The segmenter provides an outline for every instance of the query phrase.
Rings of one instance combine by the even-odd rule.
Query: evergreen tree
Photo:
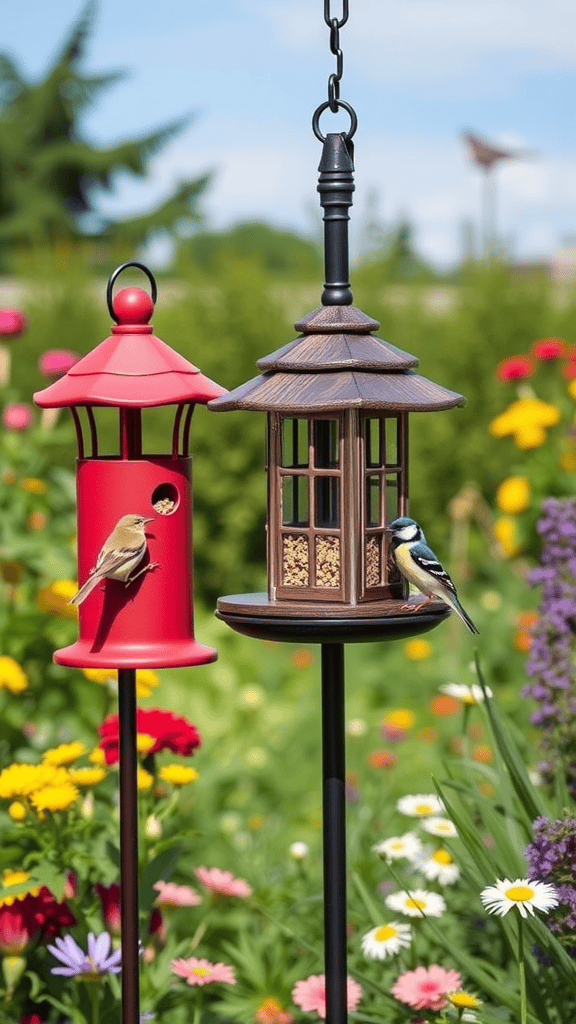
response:
[[[85,112],[97,99],[102,91],[117,83],[123,76],[122,71],[89,76],[82,73],[81,66],[94,18],[94,0],[89,0],[45,78],[39,82],[26,81],[15,62],[6,54],[0,54],[0,241],[6,246],[52,245],[62,238],[78,238],[87,234],[86,215],[90,214],[99,221],[100,234],[112,241],[120,240],[134,247],[144,244],[152,232],[162,230],[175,233],[178,221],[198,219],[197,201],[211,179],[209,175],[181,183],[172,195],[151,213],[121,221],[112,221],[99,217],[95,204],[97,190],[111,190],[113,174],[126,170],[138,176],[145,176],[150,158],[179,133],[190,121],[190,117],[182,117],[143,136],[109,147],[94,146],[83,136],[81,122]]]

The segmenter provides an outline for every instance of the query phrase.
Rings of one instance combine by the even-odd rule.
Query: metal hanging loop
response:
[[[112,297],[114,283],[120,274],[126,269],[130,267],[134,267],[143,271],[147,276],[151,286],[151,296],[153,304],[156,305],[157,293],[157,287],[155,278],[150,269],[140,262],[134,261],[129,261],[119,266],[111,275],[108,282],[106,295],[108,308],[112,319],[118,324],[119,320],[113,308]]]
[[[336,99],[336,109],[341,108],[346,110],[350,118],[350,127],[344,137],[349,141],[352,139],[357,129],[357,117],[356,113],[350,104],[344,100]],[[320,117],[324,111],[331,107],[330,101],[325,101],[315,110],[312,120],[312,126],[314,134],[319,141],[324,143],[326,137],[321,133],[319,125]]]

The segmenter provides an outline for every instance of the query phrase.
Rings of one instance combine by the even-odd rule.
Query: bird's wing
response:
[[[107,551],[103,548],[101,552],[96,565],[90,575],[97,573],[100,576],[107,576],[116,571],[129,562],[143,555],[146,548],[146,541],[139,548],[127,547]]]
[[[411,546],[410,553],[413,560],[421,569],[429,574],[449,591],[456,596],[456,589],[454,584],[449,575],[443,567],[432,550],[425,544],[420,541]]]

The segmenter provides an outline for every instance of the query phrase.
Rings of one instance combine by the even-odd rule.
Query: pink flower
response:
[[[20,336],[27,329],[28,323],[24,314],[16,309],[4,308],[0,308],[0,336],[9,338]]]
[[[231,966],[220,963],[214,964],[205,959],[192,957],[187,960],[180,958],[171,961],[172,972],[186,980],[187,984],[200,986],[215,982],[236,985],[234,970]]]
[[[78,354],[68,350],[56,349],[50,349],[43,353],[39,360],[38,367],[41,373],[45,376],[52,379],[57,379],[65,374],[79,361],[80,357]]]
[[[297,982],[292,992],[292,1001],[305,1012],[315,1011],[321,1019],[326,1019],[326,997],[325,974],[310,976],[306,979]],[[362,996],[362,989],[353,978],[347,977],[347,1008],[351,1011],[355,1010]]]
[[[155,901],[156,905],[172,907],[195,906],[202,902],[202,898],[190,887],[173,883],[169,883],[159,880],[153,886],[159,893]]]
[[[418,1010],[424,1009],[439,1010],[446,1005],[445,994],[461,988],[462,980],[459,971],[447,970],[437,965],[432,965],[427,968],[421,966],[412,971],[408,971],[399,976],[391,990],[396,999]]]
[[[5,406],[2,415],[2,419],[5,427],[10,430],[25,430],[31,425],[33,413],[30,405],[23,403],[12,403]]]
[[[193,870],[199,881],[210,891],[216,895],[223,896],[249,897],[252,893],[252,888],[245,880],[237,879],[228,871],[217,868],[207,868],[202,866]]]

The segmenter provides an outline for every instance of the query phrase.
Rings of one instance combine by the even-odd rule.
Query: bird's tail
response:
[[[479,630],[475,625],[458,600],[454,595],[443,595],[443,600],[445,600],[461,618],[468,628],[473,634],[479,634]]]
[[[102,576],[98,574],[93,574],[70,600],[69,603],[76,606],[80,605],[92,591],[102,579]]]

